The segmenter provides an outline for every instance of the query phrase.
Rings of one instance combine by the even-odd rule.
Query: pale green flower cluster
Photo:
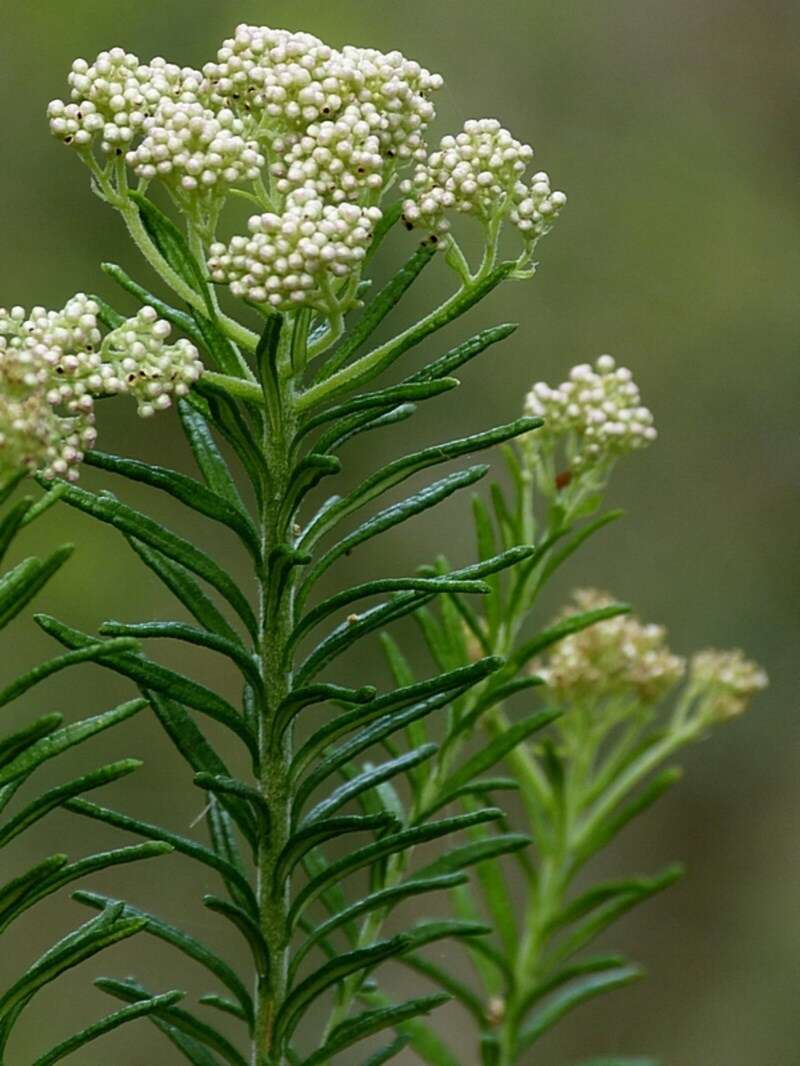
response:
[[[722,721],[738,716],[746,709],[752,697],[768,685],[768,677],[765,671],[755,663],[747,658],[740,649],[724,650],[707,649],[696,654],[691,660],[690,679],[693,687],[700,697],[704,713],[713,720]]]
[[[685,660],[671,652],[668,646],[664,626],[641,622],[635,615],[621,614],[598,622],[559,641],[540,674],[561,702],[633,700],[640,704],[655,704],[680,681],[685,672]],[[609,594],[592,589],[584,589],[574,592],[573,603],[561,615],[562,620],[583,612],[609,606],[615,602]]]

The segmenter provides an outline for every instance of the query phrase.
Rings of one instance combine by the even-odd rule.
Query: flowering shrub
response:
[[[426,143],[442,78],[396,52],[331,47],[309,34],[242,25],[201,70],[113,49],[73,64],[66,99],[49,104],[50,131],[89,169],[92,191],[119,215],[160,285],[160,296],[113,264],[104,268],[139,308],[131,317],[81,292],[60,311],[0,309],[0,560],[30,523],[65,505],[113,527],[178,601],[176,620],[106,621],[93,636],[45,614],[34,619],[64,650],[5,685],[1,707],[77,663],[92,661],[129,679],[141,695],[118,707],[68,725],[51,713],[0,740],[0,815],[45,762],[136,714],[153,713],[205,799],[206,841],[95,803],[85,795],[138,769],[136,758],[108,764],[47,789],[0,822],[0,848],[58,807],[144,840],[77,860],[52,855],[0,887],[0,932],[46,897],[111,867],[181,852],[221,882],[202,902],[246,946],[246,964],[237,966],[179,927],[130,903],[79,886],[72,898],[99,913],[30,964],[0,997],[0,1059],[11,1058],[17,1019],[46,984],[113,943],[142,933],[160,938],[208,972],[216,988],[187,1011],[180,993],[104,976],[96,984],[124,1005],[40,1055],[35,1066],[49,1066],[135,1019],[148,1018],[171,1043],[175,1058],[199,1066],[321,1066],[364,1040],[368,1064],[385,1063],[407,1045],[432,1066],[459,1066],[433,1010],[453,998],[475,1024],[475,1062],[509,1066],[582,1001],[635,979],[639,969],[617,956],[586,954],[594,939],[620,915],[673,881],[676,871],[575,890],[576,874],[676,778],[660,764],[717,723],[738,715],[767,678],[739,652],[701,652],[687,669],[659,626],[643,624],[609,596],[583,590],[554,622],[538,628],[538,594],[573,554],[618,514],[596,514],[616,462],[656,439],[653,418],[628,370],[604,354],[556,387],[533,384],[522,416],[500,426],[400,455],[356,485],[320,499],[319,483],[341,474],[348,442],[413,418],[417,407],[458,386],[457,372],[515,330],[505,323],[464,339],[414,372],[402,371],[401,357],[459,319],[503,282],[532,277],[535,249],[567,203],[544,171],[532,172],[533,150],[492,119],[471,120],[431,150]],[[456,569],[441,557],[412,574],[377,578],[319,597],[318,582],[342,557],[481,481],[488,465],[452,469],[404,496],[410,476],[501,445],[512,485],[473,500],[478,560]],[[145,418],[175,406],[196,464],[197,476],[96,450],[95,402],[126,392]],[[242,588],[221,561],[108,491],[90,492],[76,485],[82,463],[170,495],[197,518],[234,533],[253,578]],[[143,649],[153,637],[199,646],[237,675],[238,701],[154,660]],[[70,546],[14,565],[0,580],[0,628],[17,616],[68,559]],[[373,337],[408,290],[434,261],[452,274],[453,290],[442,304],[380,344]],[[395,683],[387,691],[335,681],[339,658],[378,633]],[[376,293],[367,273],[388,232],[403,223],[409,258]],[[386,627],[406,616],[417,623],[434,665],[420,678]],[[452,917],[385,928],[396,907],[442,892],[452,903]],[[252,772],[237,778],[203,731],[203,718],[215,720],[241,747]],[[412,968],[423,980],[415,998],[396,1003],[382,976],[390,962]],[[444,965],[426,949],[447,938],[468,954],[471,975]],[[461,220],[483,234],[481,260],[471,264],[458,241]],[[232,232],[225,209],[237,197],[253,209],[245,234]],[[509,790],[520,793],[521,815],[494,803]],[[37,499],[15,492],[28,475],[43,491]],[[525,907],[511,900],[511,876],[522,879]],[[165,214],[149,194],[159,188],[173,210]],[[239,1026],[218,1028],[214,1012]]]

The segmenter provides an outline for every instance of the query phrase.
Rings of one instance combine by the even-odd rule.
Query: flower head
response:
[[[36,307],[27,313],[24,308],[0,309],[0,482],[19,470],[37,471],[46,476],[76,480],[83,453],[95,444],[95,399],[126,392],[137,398],[139,413],[145,417],[170,406],[172,396],[184,396],[203,371],[196,348],[185,339],[166,345],[172,327],[148,307],[103,338],[98,321],[99,308],[95,300],[80,292],[59,311]]]
[[[641,622],[635,615],[618,615],[600,621],[564,638],[556,645],[543,670],[539,671],[560,700],[573,702],[635,699],[639,704],[654,704],[675,686],[684,674],[685,661],[671,652],[666,641],[666,632],[663,626]],[[561,615],[562,619],[587,611],[611,605],[615,601],[608,594],[589,589],[575,591],[572,603]]]
[[[593,366],[583,364],[573,367],[566,381],[554,388],[541,381],[534,384],[525,401],[526,413],[544,418],[545,426],[537,434],[537,442],[555,443],[558,438],[566,438],[572,470],[576,471],[590,464],[600,464],[632,450],[646,446],[657,438],[652,413],[642,405],[639,389],[627,367],[617,367],[611,355],[601,355]]]
[[[690,680],[701,701],[701,713],[716,721],[723,721],[739,715],[744,712],[753,696],[768,685],[767,673],[755,663],[747,658],[741,650],[721,651],[709,649],[697,653],[692,659],[690,669]]]
[[[566,200],[564,193],[551,191],[548,175],[539,171],[528,183],[524,177],[534,154],[531,146],[518,141],[495,119],[468,120],[459,134],[443,137],[438,148],[416,166],[413,178],[403,182],[401,188],[408,196],[404,203],[404,216],[408,224],[426,227],[439,234],[446,233],[449,227],[448,213],[452,211],[473,215],[486,225],[501,217],[509,217],[529,243],[548,232]]]
[[[212,279],[219,283],[228,283],[234,295],[279,309],[287,309],[303,305],[325,309],[329,298],[328,287],[333,280],[348,277],[361,262],[371,241],[374,226],[381,216],[379,208],[364,208],[351,203],[325,204],[310,186],[290,195],[284,212],[255,215],[249,221],[250,236],[236,236],[227,245],[220,243],[212,245],[208,264]]]
[[[245,139],[243,123],[227,108],[214,113],[198,102],[174,102],[170,99],[163,99],[153,116],[144,122],[145,136],[139,145],[127,154],[127,161],[137,175],[146,179],[159,178],[170,184],[180,193],[192,193],[199,190],[211,193],[245,180],[255,180],[265,162],[255,141]]]

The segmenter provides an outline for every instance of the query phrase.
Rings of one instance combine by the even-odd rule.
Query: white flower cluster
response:
[[[250,236],[235,236],[228,245],[220,243],[211,246],[208,266],[213,282],[229,284],[234,295],[278,309],[290,308],[303,304],[325,309],[329,299],[327,291],[331,281],[346,277],[363,259],[371,241],[374,226],[381,216],[379,208],[361,207],[352,203],[326,204],[308,187],[291,194],[283,214],[267,213],[251,217],[249,221]]]
[[[618,367],[611,355],[601,355],[593,367],[584,363],[571,369],[568,380],[554,388],[541,381],[534,384],[525,401],[525,413],[545,418],[545,428],[537,434],[537,441],[543,432],[550,441],[568,434],[572,466],[576,470],[591,463],[597,463],[651,443],[657,436],[651,412],[641,404],[640,392],[628,368]]]
[[[379,132],[381,121],[380,114],[370,105],[351,104],[333,121],[314,123],[293,143],[278,139],[273,143],[273,149],[278,158],[271,168],[277,192],[286,195],[301,187],[313,188],[319,197],[337,203],[357,198],[364,190],[380,190],[384,183],[385,158],[382,154]]]
[[[91,65],[84,59],[75,59],[68,80],[71,92],[71,102],[53,100],[48,109],[51,132],[66,143],[81,147],[89,147],[97,134],[101,136],[103,150],[108,153],[126,151],[156,113],[163,102],[190,102],[198,99],[202,85],[202,74],[191,68],[182,68],[159,57],[155,58],[148,64],[142,64],[137,56],[118,47],[100,53]]]
[[[145,119],[143,126],[145,136],[139,145],[127,154],[127,161],[138,176],[147,179],[159,177],[182,191],[191,193],[198,189],[212,191],[257,177],[265,162],[256,142],[245,138],[243,123],[228,108],[213,112],[198,102],[176,102],[164,97],[152,118]]]
[[[718,722],[738,716],[746,709],[751,698],[768,685],[767,673],[755,663],[745,657],[741,650],[721,651],[709,649],[698,653],[692,658],[690,675],[692,683],[702,695],[701,713]]]
[[[59,312],[35,306],[28,314],[23,308],[0,309],[0,481],[21,468],[75,481],[84,451],[94,445],[96,438],[94,409],[96,397],[128,392],[137,398],[142,416],[169,406],[171,394],[184,395],[203,371],[195,348],[185,340],[167,348],[164,342],[171,328],[149,307],[103,339],[98,324],[98,304],[80,292]]]
[[[403,206],[405,221],[412,226],[423,226],[443,235],[449,228],[447,213],[451,211],[470,214],[487,223],[500,214],[507,215],[527,240],[532,242],[548,232],[567,199],[562,192],[551,190],[548,175],[543,172],[535,173],[529,184],[524,178],[533,155],[531,146],[518,141],[495,119],[467,120],[461,133],[444,137],[438,149],[417,165],[414,176],[401,184],[401,189],[407,196]]]
[[[171,407],[172,397],[185,397],[203,373],[203,366],[196,347],[183,337],[170,346],[166,342],[172,331],[171,323],[159,318],[153,307],[142,307],[136,317],[128,320],[120,327],[107,335],[103,347],[104,354],[111,358],[121,381],[121,390],[130,393],[137,401],[139,414],[144,418]]]
[[[257,120],[262,133],[309,134],[308,126],[336,118],[350,105],[367,106],[380,120],[377,130],[383,153],[409,160],[423,147],[422,134],[435,115],[429,96],[443,85],[442,79],[396,51],[384,54],[376,50],[349,46],[337,51],[310,34],[241,24],[219,50],[216,61],[204,66],[211,99],[216,105],[230,107]]]
[[[685,669],[685,661],[671,652],[666,642],[666,631],[662,626],[642,623],[636,616],[620,615],[598,622],[561,640],[550,655],[546,667],[538,672],[561,701],[585,701],[626,700],[634,696],[639,703],[650,704],[657,702],[680,681]],[[609,605],[615,601],[608,594],[593,590],[577,590],[573,596],[573,604],[563,612],[562,618]]]

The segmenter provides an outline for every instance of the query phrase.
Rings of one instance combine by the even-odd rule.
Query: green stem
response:
[[[268,563],[261,585],[261,613],[260,654],[264,679],[263,708],[259,731],[260,773],[258,787],[269,811],[269,827],[259,841],[257,857],[257,892],[261,930],[268,948],[269,968],[267,973],[258,975],[256,987],[256,1017],[251,1066],[281,1066],[282,1056],[273,1039],[275,1020],[287,993],[290,946],[286,930],[290,901],[290,882],[288,878],[281,884],[273,883],[277,859],[290,837],[291,791],[289,772],[292,750],[292,732],[287,730],[279,742],[273,742],[272,724],[278,708],[292,688],[292,673],[287,648],[294,621],[295,580],[290,572],[283,594],[276,598],[274,591],[275,576],[269,563],[275,549],[289,542],[292,518],[282,505],[292,474],[291,443],[295,430],[294,394],[292,381],[280,388],[276,416],[263,440],[263,450],[268,476],[262,512],[262,556]]]

